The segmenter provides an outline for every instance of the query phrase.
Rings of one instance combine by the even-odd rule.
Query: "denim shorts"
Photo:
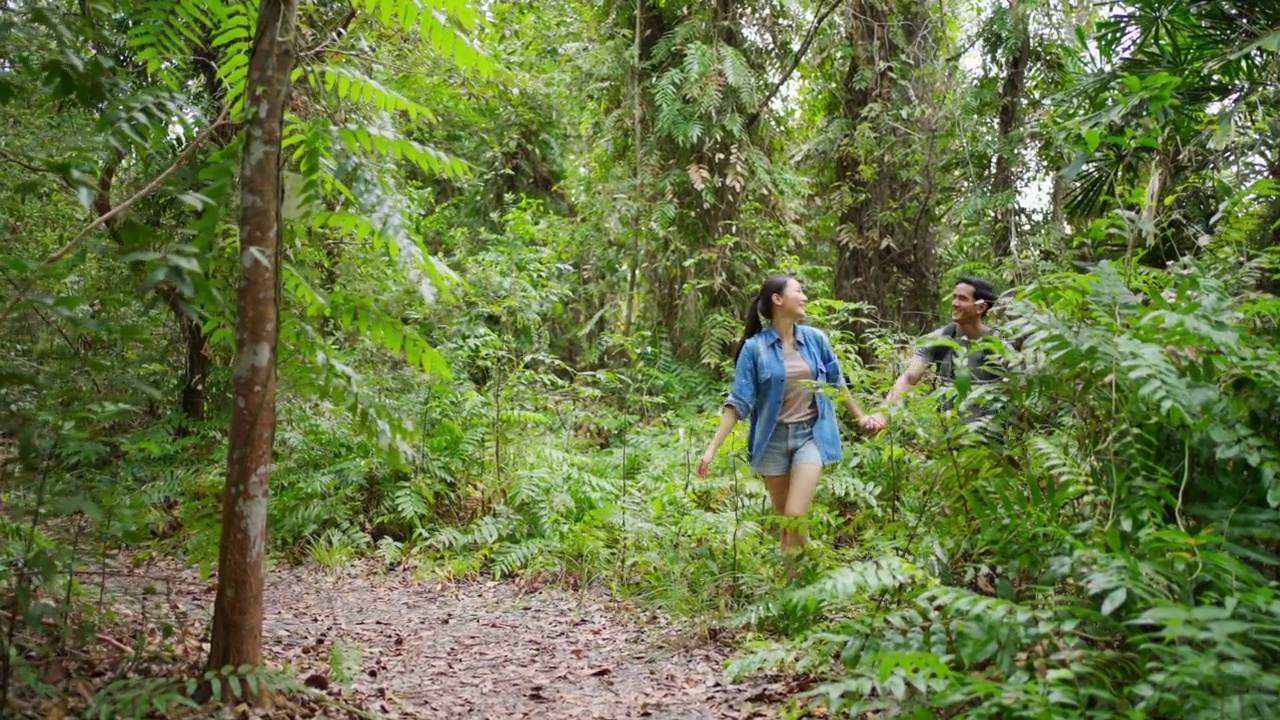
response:
[[[789,474],[791,467],[798,464],[823,464],[820,452],[813,435],[816,420],[797,423],[779,423],[775,428],[770,439],[753,468],[756,473],[765,476],[777,476]]]

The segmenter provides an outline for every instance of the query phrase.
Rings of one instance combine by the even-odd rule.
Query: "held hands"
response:
[[[859,421],[859,425],[862,430],[873,436],[885,430],[888,426],[888,419],[882,412],[877,414],[865,416]]]
[[[708,476],[710,463],[714,460],[714,452],[708,450],[700,459],[697,466],[696,473],[698,478],[704,479]]]

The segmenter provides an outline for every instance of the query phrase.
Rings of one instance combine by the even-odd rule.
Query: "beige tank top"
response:
[[[813,419],[818,414],[813,390],[802,382],[814,380],[812,370],[798,350],[784,351],[784,364],[786,372],[784,392],[781,410],[778,421],[782,423],[791,423],[802,422]]]

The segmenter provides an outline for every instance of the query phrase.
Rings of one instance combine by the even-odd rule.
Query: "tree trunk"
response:
[[[1065,208],[1069,184],[1060,174],[1054,173],[1052,181],[1051,207],[1053,227],[1061,237],[1065,237],[1068,231]]]
[[[203,420],[206,413],[206,389],[208,377],[212,367],[211,351],[202,324],[190,306],[184,302],[178,290],[170,284],[162,284],[155,289],[174,317],[183,340],[185,359],[184,379],[180,399],[182,411],[186,419]],[[186,432],[185,424],[179,431]]]
[[[201,421],[205,415],[205,389],[212,364],[207,339],[204,334],[202,325],[189,306],[184,303],[178,290],[171,283],[161,283],[155,286],[155,293],[169,309],[182,334],[186,357],[183,386],[180,403],[182,411],[187,418]],[[100,218],[113,212],[111,194],[116,174],[123,156],[117,150],[108,159],[99,178],[97,195],[94,200],[94,208]],[[106,223],[106,230],[122,251],[130,249],[118,219]]]
[[[181,406],[185,417],[194,420],[203,420],[206,413],[206,389],[208,377],[212,366],[210,350],[202,325],[197,319],[185,315],[179,319],[185,341],[186,355],[185,381],[182,393]]]
[[[263,574],[269,482],[274,438],[281,246],[281,141],[283,117],[294,59],[293,46],[298,0],[262,0],[248,76],[246,141],[240,171],[240,205],[241,277],[238,294],[232,414],[219,555],[218,576],[208,668],[215,671],[227,666],[260,665],[263,612]]]
[[[912,82],[912,69],[924,62],[933,40],[924,33],[928,18],[917,7],[888,0],[854,0],[848,3],[846,22],[849,45],[852,49],[839,94],[850,130],[837,152],[835,171],[840,212],[839,251],[834,280],[834,294],[840,300],[865,303],[875,308],[879,318],[910,330],[927,328],[935,318],[936,279],[933,274],[934,165],[936,161],[936,132],[926,118],[912,133],[879,121],[869,109],[890,107],[902,99],[897,84]],[[918,166],[908,153],[892,152],[870,154],[859,144],[858,129],[868,123],[883,143],[904,148],[917,137],[928,138]],[[855,334],[864,328],[852,327]]]
[[[1018,153],[1016,133],[1018,129],[1022,96],[1025,90],[1027,68],[1029,63],[1031,47],[1025,8],[1020,0],[1010,0],[1011,31],[1017,44],[1017,50],[1010,59],[1001,89],[998,119],[998,141],[996,163],[992,189],[996,204],[993,227],[992,247],[995,257],[1007,257],[1012,251],[1017,208],[1015,188],[1014,166]]]
[[[1272,198],[1269,211],[1263,215],[1262,222],[1259,227],[1261,236],[1258,243],[1261,251],[1276,253],[1280,258],[1280,197]],[[1280,120],[1273,120],[1268,123],[1267,146],[1266,151],[1268,174],[1272,181],[1280,184]],[[1280,295],[1280,268],[1270,269],[1264,268],[1262,276],[1257,281],[1258,290],[1274,295]]]

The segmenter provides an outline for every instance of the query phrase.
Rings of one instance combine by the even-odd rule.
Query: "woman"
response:
[[[698,464],[697,476],[705,478],[716,453],[739,419],[750,417],[748,448],[752,470],[763,476],[776,511],[787,518],[802,518],[807,512],[824,466],[842,460],[841,442],[832,398],[815,389],[827,384],[839,389],[845,406],[861,423],[865,415],[846,388],[839,364],[825,333],[802,324],[807,299],[798,281],[784,274],[769,278],[748,308],[745,333],[738,349],[735,381],[722,412],[720,427]],[[806,537],[793,523],[785,523],[780,537],[783,552],[802,548]],[[762,329],[761,316],[771,321],[769,327]]]

